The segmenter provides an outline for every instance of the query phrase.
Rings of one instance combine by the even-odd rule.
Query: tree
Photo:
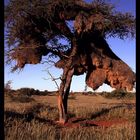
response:
[[[4,87],[6,92],[10,91],[12,88],[11,86],[12,82],[11,80],[10,80],[6,82],[5,87]]]
[[[7,29],[7,36],[6,40],[9,47],[9,50],[7,54],[7,62],[8,64],[14,60],[16,60],[16,65],[11,69],[14,71],[19,68],[23,68],[27,64],[36,64],[41,62],[42,56],[46,56],[48,58],[58,57],[60,59],[55,64],[56,67],[63,69],[63,74],[61,78],[61,82],[58,95],[59,120],[61,124],[67,122],[67,101],[70,89],[71,81],[73,75],[80,75],[87,72],[86,79],[86,84],[94,89],[96,89],[104,83],[106,83],[117,89],[121,89],[132,90],[135,80],[135,75],[128,65],[126,64],[119,58],[113,53],[106,41],[106,37],[118,37],[122,39],[135,36],[135,20],[133,16],[129,13],[124,14],[116,11],[113,5],[106,2],[102,0],[95,0],[89,4],[81,0],[34,0],[11,0],[5,9],[5,21]],[[67,44],[64,44],[58,40],[67,40]],[[70,22],[74,22],[74,26],[70,27]]]

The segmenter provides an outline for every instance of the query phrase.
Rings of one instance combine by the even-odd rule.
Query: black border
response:
[[[0,137],[1,139],[4,138],[4,1],[2,0],[0,0]]]

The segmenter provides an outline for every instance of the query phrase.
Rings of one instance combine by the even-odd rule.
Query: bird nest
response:
[[[86,79],[86,83],[87,85],[95,90],[99,87],[104,83],[108,84],[109,85],[114,88],[119,89],[124,89],[128,91],[132,90],[135,82],[135,75],[134,73],[129,66],[117,57],[112,51],[107,44],[102,46],[94,46],[94,48],[91,47],[91,52],[93,53],[81,54],[77,54],[80,56],[76,56],[72,64],[74,68],[74,75],[80,75],[86,72],[87,72]],[[66,64],[68,60],[66,59],[62,59],[64,60],[59,60],[55,65],[56,67],[64,69],[65,65]],[[108,53],[105,52],[104,49],[108,50]]]
[[[42,59],[42,55],[45,55],[44,48],[33,46],[35,47],[32,47],[24,46],[20,47],[14,50],[11,54],[12,59],[15,59],[17,62],[17,67],[19,68],[23,68],[25,64],[35,64],[40,63],[41,59]]]

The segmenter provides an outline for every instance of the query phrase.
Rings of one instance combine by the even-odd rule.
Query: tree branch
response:
[[[54,78],[53,76],[49,71],[48,69],[47,72],[50,76],[52,81],[54,81],[55,84],[58,90],[59,90],[59,86],[56,81],[57,80],[61,78]]]

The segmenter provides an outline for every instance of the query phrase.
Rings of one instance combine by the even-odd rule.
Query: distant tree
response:
[[[12,80],[8,80],[6,83],[4,89],[5,87],[5,91],[8,91],[12,89],[11,84],[12,84]]]
[[[6,39],[9,49],[7,53],[7,63],[9,64],[11,61],[16,60],[16,64],[12,70],[14,71],[19,68],[23,68],[27,64],[39,64],[42,60],[42,56],[46,56],[49,61],[55,57],[59,58],[59,61],[55,62],[55,66],[63,69],[63,74],[61,78],[61,82],[59,90],[58,99],[59,117],[59,121],[63,123],[67,122],[67,101],[70,89],[71,81],[73,75],[81,75],[86,72],[86,84],[94,89],[96,89],[104,83],[106,83],[117,89],[123,88],[131,91],[135,81],[135,75],[128,65],[127,65],[115,55],[109,47],[106,41],[106,37],[118,37],[122,39],[129,37],[134,37],[135,33],[135,19],[131,14],[127,13],[116,12],[113,5],[106,2],[102,0],[95,0],[89,4],[81,0],[10,0],[9,4],[5,7],[5,22],[7,30],[7,34]],[[67,44],[62,43],[60,40],[66,40]],[[74,26],[70,26],[70,23],[74,23]]]

